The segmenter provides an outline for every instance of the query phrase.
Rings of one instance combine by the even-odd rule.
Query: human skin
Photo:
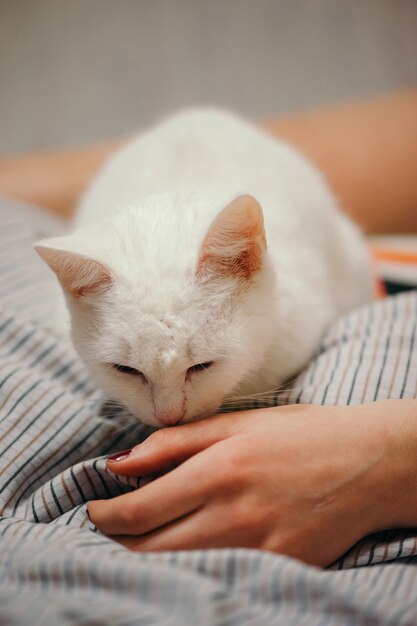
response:
[[[417,89],[371,99],[329,107],[295,115],[259,121],[260,126],[272,134],[287,141],[307,156],[324,174],[343,208],[369,233],[417,231],[417,189],[416,178],[417,148]],[[107,159],[123,142],[119,140],[82,148],[0,158],[0,195],[20,199],[45,207],[62,216],[69,217],[86,186]]]
[[[108,469],[118,475],[145,476],[176,465],[174,469],[135,491],[107,500],[92,501],[88,505],[89,515],[100,530],[133,551],[151,551],[240,546],[267,550],[287,555],[317,566],[329,565],[365,535],[382,529],[417,526],[417,400],[386,400],[369,404],[343,407],[336,406],[294,405],[220,415],[201,421],[158,431],[128,454],[119,453],[119,460],[108,460]]]

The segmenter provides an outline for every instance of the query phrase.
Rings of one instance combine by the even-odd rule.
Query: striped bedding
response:
[[[51,276],[31,250],[32,240],[51,233],[60,226],[35,210],[5,201],[0,204],[0,625],[6,625],[173,625],[292,625],[341,626],[349,624],[417,625],[417,530],[387,531],[364,539],[325,572],[291,559],[255,550],[237,549],[151,554],[133,554],[100,534],[86,519],[86,501],[96,498],[106,498],[137,488],[136,480],[118,477],[106,471],[105,458],[109,453],[129,447],[150,432],[107,404],[91,385],[71,348],[53,331]],[[293,384],[270,402],[302,402],[324,404],[352,404],[387,398],[412,398],[417,396],[417,292],[410,292],[382,300],[342,318],[329,330],[312,362]]]

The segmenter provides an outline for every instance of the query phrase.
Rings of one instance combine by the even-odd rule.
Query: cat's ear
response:
[[[55,238],[57,239],[41,241],[34,246],[35,250],[55,273],[63,288],[69,294],[78,299],[90,295],[100,295],[109,289],[112,283],[112,276],[110,270],[103,264],[95,260],[81,254],[63,249],[59,247],[59,238]]]
[[[223,209],[210,226],[202,245],[197,268],[197,276],[202,277],[208,275],[227,276],[243,280],[248,280],[261,269],[263,254],[266,248],[266,238],[264,229],[263,214],[260,204],[251,195],[243,195],[238,197]]]

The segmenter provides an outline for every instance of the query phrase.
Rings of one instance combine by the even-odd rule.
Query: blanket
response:
[[[133,553],[102,535],[86,518],[86,502],[98,498],[108,498],[140,487],[137,480],[117,476],[106,470],[106,456],[141,441],[150,433],[123,411],[105,403],[100,392],[94,388],[75,353],[53,326],[53,277],[32,251],[33,240],[52,234],[58,225],[39,211],[3,200],[0,204],[0,624],[9,626],[63,624],[186,626],[233,625],[338,626],[351,625],[412,626],[417,624],[417,529],[387,531],[365,538],[325,571],[280,555],[249,549],[204,550],[158,553]],[[356,404],[386,398],[417,398],[417,292],[410,291],[355,310],[336,322],[328,331],[309,366],[286,388],[277,393],[270,403]]]

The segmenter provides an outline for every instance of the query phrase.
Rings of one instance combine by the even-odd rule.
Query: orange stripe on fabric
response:
[[[388,249],[376,248],[372,247],[371,250],[373,256],[375,260],[380,261],[385,261],[398,263],[417,264],[417,252],[413,252],[396,250]]]
[[[47,514],[50,520],[52,521],[54,518],[50,509],[47,503],[44,490],[45,489],[45,485],[42,485],[41,490],[41,496],[44,507]]]
[[[62,473],[61,472],[60,479],[61,483],[67,496],[67,497],[71,504],[73,508],[77,505],[76,504],[67,485],[64,477]]]

